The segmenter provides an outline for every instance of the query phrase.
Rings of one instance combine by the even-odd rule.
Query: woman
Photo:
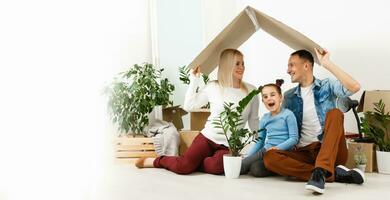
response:
[[[199,108],[205,105],[209,102],[211,113],[205,125],[205,127],[195,139],[183,156],[161,156],[157,158],[141,158],[137,160],[136,165],[139,168],[149,167],[164,168],[179,174],[189,174],[196,171],[201,171],[212,174],[223,174],[223,155],[229,153],[227,140],[220,129],[216,129],[212,123],[213,119],[219,116],[223,109],[224,102],[231,102],[236,104],[256,87],[242,81],[243,76],[245,69],[243,58],[243,54],[239,51],[234,49],[226,49],[221,53],[219,62],[218,75],[218,80],[209,82],[204,88],[196,92],[196,88],[201,80],[200,75],[200,67],[195,68],[190,76],[191,81],[185,96],[184,109],[188,111]],[[242,113],[243,127],[247,121],[251,130],[257,130],[259,121],[258,114],[259,102],[259,98],[253,98],[249,105],[245,109]]]

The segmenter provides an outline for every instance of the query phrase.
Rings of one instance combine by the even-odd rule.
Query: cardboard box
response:
[[[367,159],[366,172],[370,172],[377,171],[376,152],[375,145],[372,143],[364,143],[348,142],[348,160],[346,166],[350,168],[356,167],[354,160],[354,154],[356,153],[356,149],[359,145],[362,146],[364,152],[365,152]],[[360,99],[359,104],[357,111],[359,112],[374,111],[374,103],[379,102],[380,99],[382,99],[386,106],[385,108],[386,112],[390,112],[390,90],[375,90],[371,91],[364,91]],[[390,137],[390,131],[387,131],[387,137]]]
[[[195,131],[201,131],[205,126],[205,124],[207,120],[210,115],[210,113],[209,109],[197,109],[199,110],[194,110],[190,112],[190,130]]]
[[[199,133],[199,131],[193,131],[188,130],[184,131],[180,131],[179,133],[180,137],[179,154],[179,155],[183,155],[191,144],[194,139]]]
[[[224,49],[231,48],[236,49],[249,39],[257,30],[261,29],[290,47],[295,50],[304,49],[308,50],[315,56],[314,47],[322,51],[324,49],[304,35],[279,21],[249,6],[248,6],[234,18],[232,22],[221,31],[210,43],[188,66],[191,68],[198,66],[202,66],[202,73],[209,74],[217,67],[220,54]],[[318,63],[318,59],[314,57],[316,63]]]
[[[176,128],[178,130],[179,130],[183,129],[183,125],[182,116],[187,114],[187,112],[180,107],[178,106],[171,106],[173,107],[168,107],[163,109],[163,120],[168,122],[172,122]]]
[[[364,91],[360,99],[359,105],[357,111],[359,112],[374,111],[374,103],[380,102],[381,98],[385,105],[385,112],[390,112],[390,90],[374,90],[370,91]],[[388,132],[386,134],[386,138],[390,140],[390,124],[387,128]]]
[[[386,109],[385,107],[386,112],[390,112],[390,90],[372,90],[370,91],[364,91],[360,99],[359,105],[357,111],[359,112],[372,111],[374,110],[374,106],[373,103],[379,102],[380,99],[382,99],[386,105]]]
[[[348,150],[348,159],[346,165],[349,168],[356,168],[355,160],[354,159],[354,155],[356,154],[357,150],[358,147],[361,146],[363,151],[364,152],[367,159],[367,162],[365,172],[372,172],[377,171],[377,166],[375,149],[375,145],[372,143],[358,143],[349,141],[347,142]]]

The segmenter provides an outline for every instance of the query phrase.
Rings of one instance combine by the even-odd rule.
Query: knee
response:
[[[337,118],[341,118],[342,120],[344,115],[343,114],[339,109],[335,108],[330,110],[329,110],[326,115],[328,117]]]
[[[278,155],[278,150],[270,150],[266,152],[265,152],[263,157],[263,161],[265,168],[269,169],[273,168],[271,167],[278,163],[276,158]]]

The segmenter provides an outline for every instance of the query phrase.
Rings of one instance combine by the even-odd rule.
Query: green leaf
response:
[[[241,118],[241,112],[254,96],[255,97],[259,92],[254,90],[241,100],[238,107],[234,107],[234,104],[230,102],[224,102],[223,106],[224,110],[220,113],[219,117],[212,121],[214,128],[222,128],[222,129],[227,141],[228,141],[229,149],[232,155],[238,155],[245,146],[256,139],[255,135],[260,131],[257,130],[252,132],[245,128],[239,128],[243,126],[243,122]]]
[[[179,67],[179,80],[181,80],[184,84],[188,84],[190,83],[190,79],[189,78],[190,74],[189,73],[190,69],[185,66],[181,66],[183,67]]]
[[[202,74],[202,76],[204,84],[207,84],[209,81],[209,76],[205,74]]]
[[[385,135],[389,132],[390,122],[390,121],[388,113],[385,113],[385,105],[382,99],[378,102],[374,103],[374,112],[370,112],[370,111],[364,113],[364,117],[362,119],[361,117],[361,122],[360,126],[362,131],[368,139],[373,140],[379,149],[379,150],[384,151],[390,151],[389,147],[388,149],[388,144],[390,144],[390,140],[389,136]]]

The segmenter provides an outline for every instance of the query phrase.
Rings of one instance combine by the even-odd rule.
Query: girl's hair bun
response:
[[[277,79],[275,83],[277,86],[281,87],[284,82],[284,80],[282,79]]]

